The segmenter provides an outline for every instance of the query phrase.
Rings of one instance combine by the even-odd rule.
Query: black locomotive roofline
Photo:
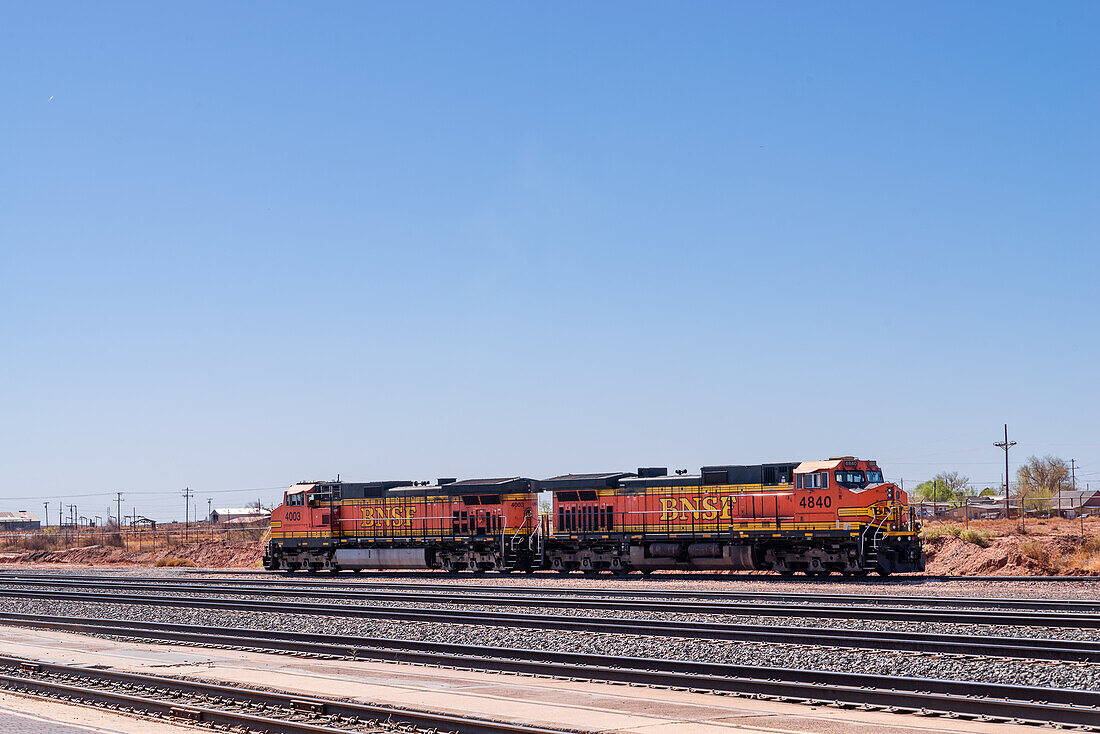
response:
[[[379,498],[392,495],[409,496],[449,496],[472,495],[480,493],[509,493],[539,491],[539,481],[522,477],[472,479],[460,481],[442,479],[433,485],[404,480],[390,481],[358,482],[327,481],[323,482],[300,482],[294,487],[311,486],[329,487],[334,490],[339,489],[341,499],[356,499]]]
[[[298,485],[330,485],[334,488],[339,487],[344,499],[376,498],[398,493],[403,496],[475,494],[479,492],[509,493],[513,492],[594,489],[642,489],[652,487],[682,487],[736,484],[757,484],[768,485],[793,482],[793,472],[800,462],[780,462],[751,465],[725,465],[705,466],[696,474],[669,476],[665,467],[641,467],[635,472],[604,472],[561,475],[542,480],[520,477],[467,479],[459,481],[448,478],[440,479],[433,485],[407,480],[363,482],[302,482]]]

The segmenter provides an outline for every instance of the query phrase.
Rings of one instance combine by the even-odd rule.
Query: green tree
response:
[[[940,472],[931,479],[918,485],[915,490],[918,497],[925,501],[932,502],[947,502],[960,505],[967,497],[972,495],[972,491],[969,486],[970,478],[957,472]]]
[[[915,490],[917,496],[922,500],[928,502],[952,502],[956,500],[956,495],[945,483],[937,479],[933,479],[924,482],[918,485]]]

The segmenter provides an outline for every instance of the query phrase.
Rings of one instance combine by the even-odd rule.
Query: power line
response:
[[[280,490],[284,490],[294,483],[288,483],[276,486],[230,489],[208,490],[208,494],[223,494],[247,492],[256,492]],[[128,491],[127,495],[138,496],[168,496],[177,494],[179,490],[157,490],[155,491]],[[90,493],[70,494],[66,493],[65,496],[72,498],[102,497],[117,493],[113,491],[103,491]],[[0,500],[34,500],[39,499],[41,495],[35,496],[0,496]]]

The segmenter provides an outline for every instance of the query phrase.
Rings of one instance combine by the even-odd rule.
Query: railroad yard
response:
[[[721,578],[671,573],[631,579],[415,573],[371,573],[309,576],[193,569],[50,570],[13,568],[0,574],[0,620],[6,631],[0,650],[1,716],[19,696],[51,697],[159,720],[158,726],[242,727],[257,731],[459,731],[463,732],[648,731],[1009,731],[1024,727],[1100,728],[1100,589],[1091,579],[946,579],[916,577],[842,582],[761,577]]]

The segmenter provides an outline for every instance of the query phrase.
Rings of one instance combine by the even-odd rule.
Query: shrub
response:
[[[943,526],[925,528],[923,532],[923,537],[925,541],[933,542],[947,535],[957,538],[960,536],[962,529],[956,525],[945,525]]]
[[[981,531],[974,529],[966,529],[961,531],[958,537],[965,542],[973,544],[983,548],[989,547],[990,543],[991,533]]]
[[[938,540],[943,537],[945,533],[942,527],[934,527],[930,528],[925,528],[922,532],[922,538],[927,542],[933,542]]]
[[[157,560],[155,566],[158,567],[195,567],[198,565],[189,559],[186,559],[166,556]]]
[[[1049,554],[1045,545],[1036,540],[1027,540],[1020,543],[1020,550],[1022,554],[1035,560],[1045,565],[1049,560]]]

